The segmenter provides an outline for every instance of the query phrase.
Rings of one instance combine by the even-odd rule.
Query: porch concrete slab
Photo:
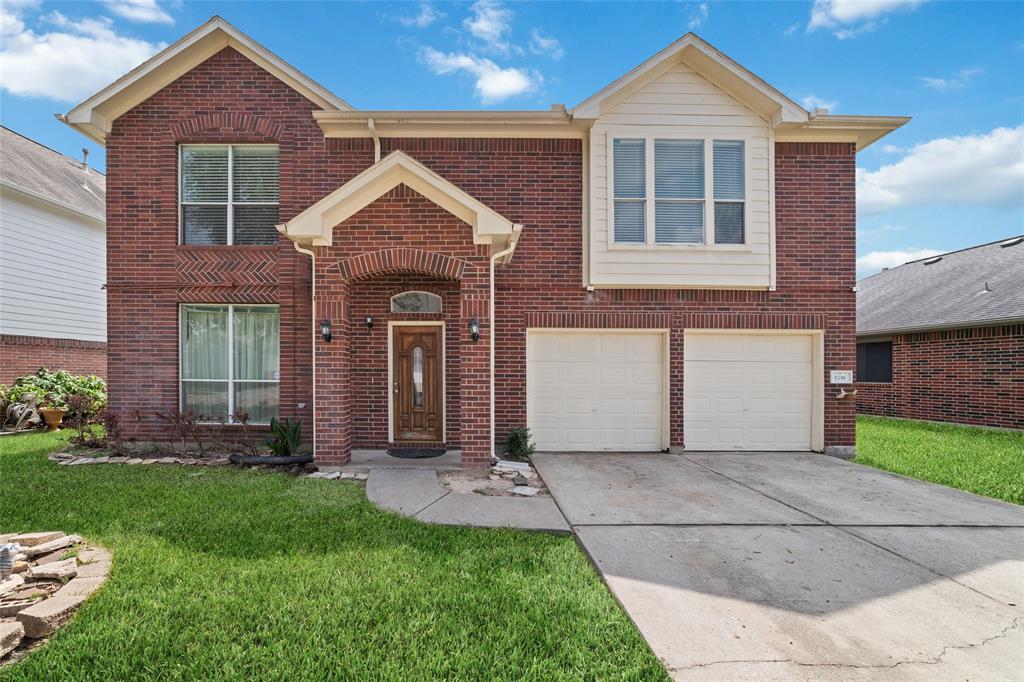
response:
[[[551,497],[514,498],[464,493],[451,493],[431,505],[416,515],[419,520],[447,525],[499,528],[508,527],[532,530],[569,533],[570,527]]]
[[[843,527],[846,531],[884,548],[906,559],[990,597],[1024,614],[1024,528],[930,527]]]
[[[811,453],[728,454],[720,453],[688,454],[686,459],[780,502],[834,525],[1007,526],[1024,526],[1024,507],[998,501],[936,484],[920,481],[834,458]]]
[[[950,668],[934,666],[955,652],[973,679],[992,679],[997,670],[1021,670],[1022,654],[1002,647],[1001,639],[1019,636],[1024,620],[1019,612],[837,528],[822,526],[704,526],[700,527],[624,526],[573,528],[610,587],[671,674],[682,679],[842,679],[952,679]],[[865,666],[875,674],[863,676]]]
[[[571,525],[636,524],[644,525],[683,524],[821,524],[820,520],[761,495],[751,494],[750,490],[677,455],[661,454],[606,453],[594,454],[552,453],[534,455],[532,461]]]
[[[368,499],[379,506],[407,516],[412,516],[450,493],[439,483],[436,471],[432,469],[373,469],[366,482],[366,494]]]
[[[459,469],[461,465],[461,450],[449,450],[440,456],[430,458],[408,459],[390,456],[385,450],[352,450],[350,464],[335,469],[342,471],[354,469],[367,470],[378,468],[442,469]]]

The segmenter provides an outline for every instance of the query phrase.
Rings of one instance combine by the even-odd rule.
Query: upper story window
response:
[[[743,244],[746,200],[745,165],[745,142],[740,140],[685,139],[644,137],[640,138],[616,138],[612,140],[613,243],[630,245]]]
[[[258,245],[277,244],[277,232],[279,191],[279,153],[277,145],[181,145],[180,150],[180,201],[181,243],[189,245]]]

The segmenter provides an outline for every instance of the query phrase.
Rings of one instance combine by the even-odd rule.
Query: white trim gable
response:
[[[636,90],[680,63],[684,63],[768,121],[773,127],[782,123],[807,123],[810,114],[799,105],[693,33],[688,33],[679,39],[572,109],[573,118],[597,119],[607,110]]]
[[[400,150],[396,150],[290,220],[278,226],[278,230],[301,246],[325,246],[333,244],[333,228],[400,184],[407,186],[471,226],[475,244],[490,244],[492,253],[497,253],[515,245],[522,227],[506,218]],[[511,258],[511,251],[504,258]]]
[[[230,46],[298,92],[325,110],[353,111],[353,107],[336,96],[219,16],[213,16],[210,20],[69,111],[61,119],[98,143],[103,144],[114,120],[225,48]]]

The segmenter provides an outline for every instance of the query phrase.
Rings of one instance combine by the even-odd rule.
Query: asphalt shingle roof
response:
[[[999,241],[945,254],[936,263],[930,258],[913,261],[858,281],[857,308],[857,335],[970,326],[985,323],[993,324],[1024,320],[1024,242],[1003,246],[1017,239],[1012,237]]]
[[[69,206],[78,210],[105,220],[105,175],[95,170],[84,170],[80,161],[65,156],[35,141],[25,137],[5,127],[0,126],[0,181],[31,193]]]

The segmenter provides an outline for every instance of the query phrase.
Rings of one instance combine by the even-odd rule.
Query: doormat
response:
[[[387,450],[387,454],[393,457],[407,459],[415,459],[439,457],[447,452],[446,448],[416,447],[406,447],[404,448],[392,448]]]

